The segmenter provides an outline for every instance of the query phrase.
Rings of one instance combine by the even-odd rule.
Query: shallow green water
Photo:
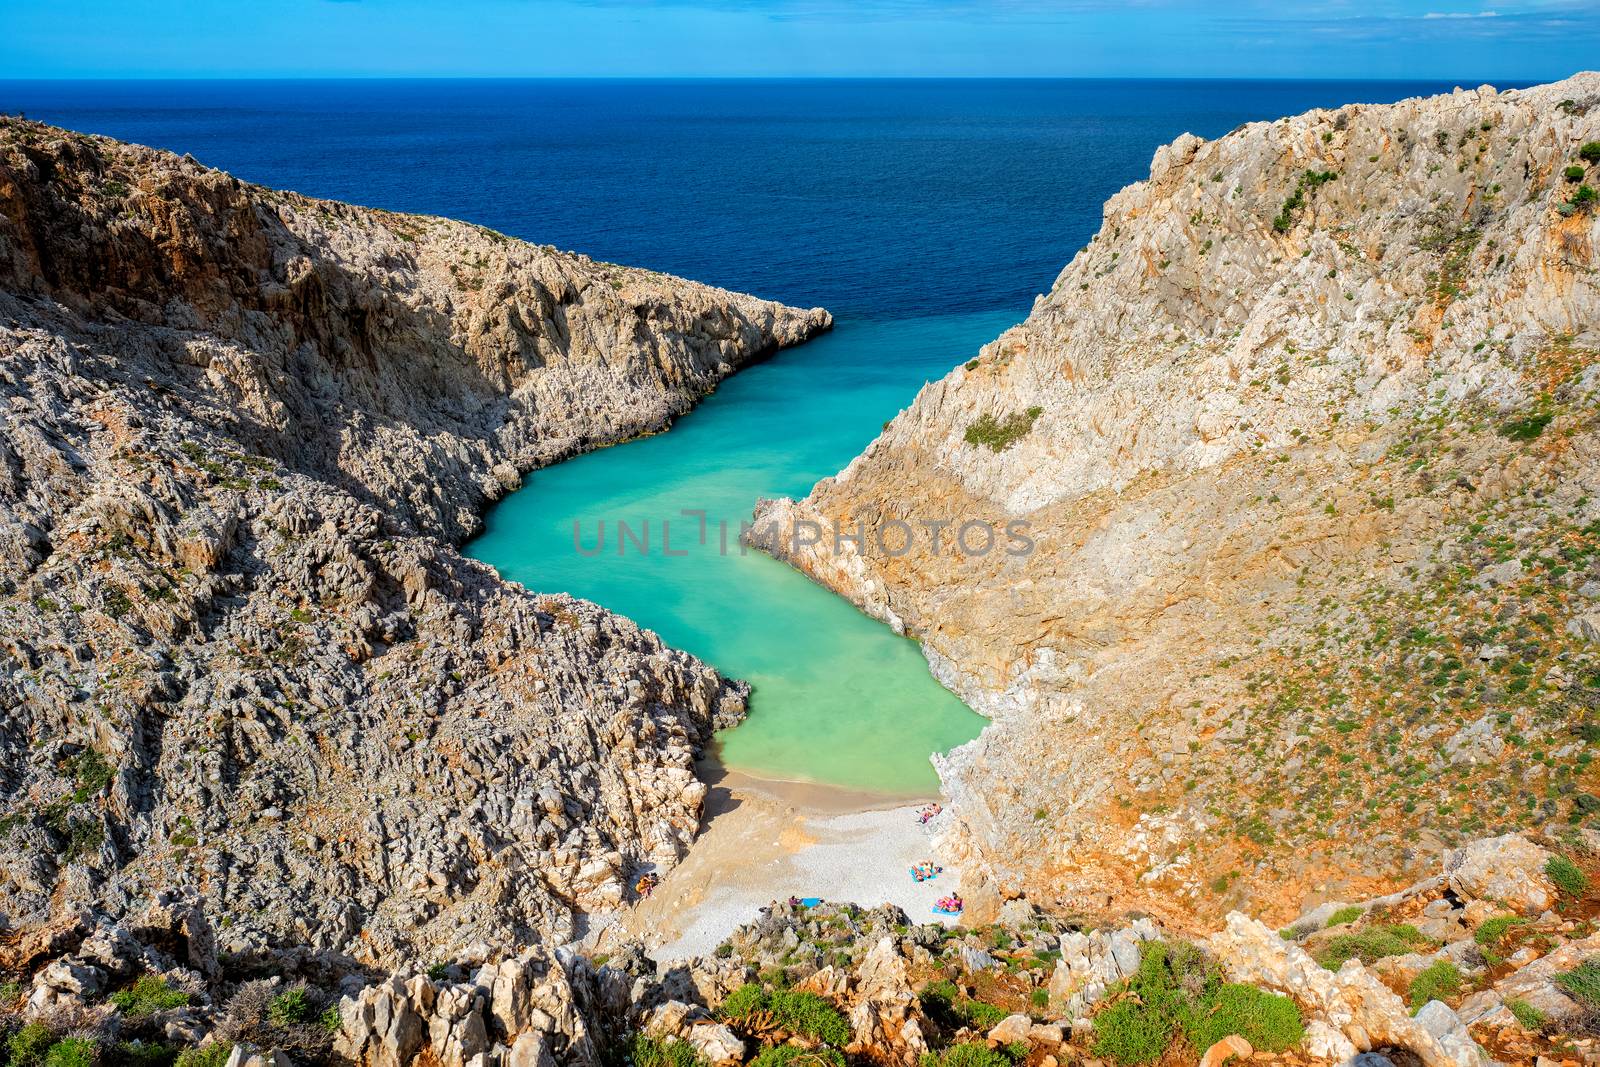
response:
[[[835,473],[863,448],[926,380],[940,376],[1014,321],[993,313],[909,320],[842,323],[830,334],[736,375],[669,432],[577,458],[532,475],[524,486],[489,513],[486,531],[468,551],[533,590],[570,592],[621,613],[754,687],[748,720],[719,738],[723,764],[758,776],[811,781],[888,794],[925,794],[937,784],[927,757],[974,738],[985,722],[930,678],[917,646],[781,563],[737,545],[737,532],[759,496],[804,496],[818,479]],[[618,555],[618,520],[636,534],[649,524],[649,554],[632,542]],[[680,514],[685,508],[707,511],[707,544],[699,545],[699,519]],[[594,552],[602,520],[606,536],[600,553],[586,556],[575,549],[574,523],[584,550]],[[671,549],[687,555],[666,557],[661,541],[663,520],[670,525]],[[721,552],[720,522],[727,523],[727,554]]]

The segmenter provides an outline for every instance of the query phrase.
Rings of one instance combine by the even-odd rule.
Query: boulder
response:
[[[1487,1067],[1491,1062],[1491,1058],[1471,1037],[1465,1025],[1456,1013],[1442,1002],[1435,1000],[1429,1002],[1420,1009],[1414,1019],[1439,1042],[1441,1047],[1458,1067]]]
[[[998,1044],[1007,1045],[1016,1042],[1031,1042],[1033,1022],[1027,1014],[1010,1014],[988,1032],[988,1039]]]
[[[1068,932],[1060,938],[1061,959],[1057,961],[1048,986],[1050,1001],[1062,1007],[1071,1020],[1086,1016],[1089,1008],[1099,1001],[1113,985],[1133,975],[1141,961],[1140,943],[1159,937],[1159,933],[1150,921],[1141,919],[1122,930],[1110,932],[1097,931],[1090,933]]]
[[[1240,1035],[1230,1035],[1213,1044],[1200,1059],[1199,1067],[1220,1067],[1231,1060],[1248,1060],[1252,1055],[1254,1050],[1250,1043]]]
[[[1461,897],[1497,901],[1524,914],[1537,914],[1552,906],[1556,900],[1556,890],[1543,872],[1552,854],[1518,834],[1508,834],[1500,837],[1476,841],[1446,853],[1444,868],[1449,887]]]
[[[743,1063],[746,1045],[727,1025],[705,1021],[691,1026],[686,1039],[691,1046],[714,1065]]]
[[[959,956],[962,969],[968,973],[975,973],[990,970],[997,966],[997,962],[988,952],[971,945],[963,944],[960,948]]]

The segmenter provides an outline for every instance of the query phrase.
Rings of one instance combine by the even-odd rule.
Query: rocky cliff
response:
[[[714,726],[742,714],[744,688],[595,605],[506,583],[451,547],[476,529],[479,512],[536,465],[661,427],[740,365],[829,326],[825,311],[805,311],[531,245],[464,223],[358,208],[252,186],[186,158],[12,119],[0,120],[0,720],[0,912],[12,933],[91,906],[112,917],[137,913],[155,894],[182,886],[202,893],[227,955],[333,952],[385,965],[491,936],[500,946],[573,936],[586,913],[618,904],[638,866],[672,864],[695,835],[703,791],[691,767]]]
[[[802,501],[764,504],[762,541],[806,572],[921,641],[934,674],[994,722],[979,739],[937,760],[953,814],[947,838],[973,876],[989,879],[988,905],[1017,892],[1070,907],[1136,906],[1209,924],[1243,903],[1279,922],[1318,900],[1385,892],[1414,875],[1457,839],[1555,817],[1583,824],[1600,812],[1593,746],[1600,737],[1600,439],[1595,432],[1600,342],[1600,74],[1521,91],[1481,89],[1381,106],[1354,105],[1246,125],[1210,143],[1187,134],[1157,152],[1149,176],[1107,202],[1102,227],[1022,322],[919,395],[852,464]],[[1018,522],[1024,540],[985,534]],[[936,552],[928,522],[949,522]]]

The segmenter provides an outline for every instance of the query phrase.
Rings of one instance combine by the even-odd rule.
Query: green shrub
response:
[[[142,975],[128,987],[113,993],[109,999],[130,1021],[138,1021],[164,1011],[187,1005],[191,1002],[191,996],[187,992],[174,988],[163,978],[152,975]]]
[[[99,1061],[99,1046],[95,1039],[83,1037],[67,1037],[53,1044],[49,1049],[44,1059],[44,1067],[93,1067]]]
[[[1587,142],[1579,150],[1579,157],[1589,162],[1600,162],[1600,142]]]
[[[330,1004],[320,1015],[318,1021],[323,1028],[332,1033],[338,1033],[342,1028],[342,1016],[338,1004]]]
[[[1459,994],[1462,986],[1462,975],[1456,965],[1448,961],[1438,961],[1419,973],[1410,983],[1408,1000],[1413,1015],[1431,1000],[1446,1000]]]
[[[1571,997],[1588,1007],[1600,1009],[1600,959],[1590,958],[1573,970],[1556,976],[1553,980],[1555,984]]]
[[[1577,207],[1586,207],[1600,200],[1600,194],[1591,186],[1587,184],[1582,184],[1573,195],[1570,202]]]
[[[1374,926],[1363,930],[1336,936],[1329,941],[1317,958],[1317,962],[1329,970],[1338,970],[1347,959],[1357,958],[1364,964],[1370,965],[1380,958],[1407,954],[1430,943],[1415,927],[1408,924]]]
[[[921,1059],[918,1067],[1011,1067],[1013,1060],[1009,1055],[980,1043],[969,1042],[950,1047],[941,1054],[927,1053]]]
[[[34,1022],[25,1025],[10,1037],[7,1042],[7,1060],[9,1067],[40,1067],[50,1047],[56,1041],[53,1032],[42,1023]]]
[[[1519,999],[1514,999],[1506,1002],[1506,1006],[1521,1026],[1527,1031],[1537,1031],[1547,1019],[1545,1013],[1527,1002]]]
[[[790,1032],[834,1045],[843,1046],[850,1041],[851,1028],[844,1014],[825,998],[813,993],[790,990],[777,990],[770,997],[770,1007],[778,1023]]]
[[[1118,1000],[1095,1017],[1094,1054],[1126,1066],[1151,1063],[1162,1058],[1180,1030],[1199,1053],[1222,1038],[1236,1032],[1263,1050],[1281,1051],[1299,1045],[1305,1036],[1299,1010],[1290,998],[1269,994],[1253,986],[1222,982],[1219,971],[1193,946],[1182,942],[1145,944],[1139,969],[1126,985],[1130,997]]]
[[[113,770],[100,753],[92,749],[88,749],[72,759],[69,769],[76,783],[72,798],[75,803],[83,803],[92,797],[99,794],[111,781],[114,775]]]
[[[1214,996],[1194,1005],[1185,1013],[1184,1028],[1191,1045],[1200,1053],[1231,1034],[1242,1035],[1255,1049],[1278,1052],[1299,1046],[1305,1036],[1300,1011],[1291,998],[1266,992],[1249,984],[1228,983],[1220,986]]]
[[[1586,173],[1585,168],[1579,165],[1571,165],[1566,168],[1564,172],[1565,179],[1572,182],[1578,182],[1582,180]]]
[[[814,1049],[805,1049],[791,1045],[777,1045],[762,1049],[751,1062],[750,1067],[846,1067],[846,1061],[840,1052],[825,1046]]]
[[[968,1000],[966,1006],[966,1011],[969,1025],[975,1029],[984,1030],[990,1030],[1011,1014],[1004,1009],[992,1004],[978,1000]]]
[[[633,1067],[708,1067],[709,1061],[698,1053],[691,1045],[681,1041],[662,1041],[639,1033],[632,1039],[628,1051]]]
[[[233,1043],[226,1041],[217,1041],[207,1046],[186,1049],[180,1052],[173,1067],[225,1067],[233,1049]]]
[[[1040,987],[1033,989],[1030,993],[1030,1003],[1032,1007],[1039,1009],[1044,1009],[1048,1006],[1049,1000],[1049,992],[1047,988]]]
[[[762,1009],[766,1002],[766,992],[759,983],[747,982],[727,997],[719,1008],[718,1015],[727,1022],[738,1022],[745,1019],[754,1012]]]
[[[268,1005],[268,1018],[274,1025],[285,1026],[306,1022],[312,1016],[312,1006],[306,990],[303,986],[293,986],[272,997]]]
[[[1002,452],[1031,431],[1037,419],[1043,412],[1042,407],[1034,406],[1021,413],[1011,413],[1002,420],[996,420],[992,414],[985,413],[967,427],[964,437],[967,444],[987,447],[994,452]]]
[[[758,1010],[770,1012],[776,1025],[791,1033],[838,1046],[846,1045],[850,1038],[850,1027],[847,1019],[832,1003],[817,994],[788,989],[777,989],[769,993],[758,983],[746,983],[727,998],[718,1012],[725,1021],[737,1023],[747,1019]]]
[[[1331,915],[1324,927],[1329,928],[1354,922],[1364,914],[1364,909],[1358,905],[1352,905],[1338,910]]]
[[[1583,898],[1588,888],[1588,878],[1578,866],[1565,856],[1555,855],[1546,863],[1544,871],[1559,892],[1563,897],[1575,900]]]
[[[1278,215],[1273,220],[1273,229],[1279,233],[1286,233],[1293,225],[1295,213],[1304,205],[1307,193],[1314,191],[1322,185],[1337,178],[1337,172],[1319,172],[1307,169],[1298,179],[1294,190],[1284,203]]]
[[[1526,925],[1525,919],[1512,915],[1494,917],[1484,921],[1474,933],[1474,939],[1479,945],[1489,948],[1499,945],[1510,930],[1516,927]]]
[[[1553,412],[1541,411],[1503,423],[1498,429],[1500,435],[1511,440],[1525,442],[1539,438],[1553,418]]]
[[[924,1011],[940,1025],[950,1029],[957,1029],[964,1026],[986,1030],[996,1025],[1009,1014],[997,1006],[962,996],[952,981],[938,980],[928,984],[919,996]],[[1049,991],[1044,991],[1047,1004]]]
[[[1095,1042],[1092,1049],[1096,1056],[1108,1058],[1124,1067],[1155,1062],[1164,1055],[1174,1036],[1173,1019],[1132,1001],[1122,1000],[1096,1015],[1094,1019]]]
[[[143,1042],[119,1041],[110,1052],[108,1058],[113,1067],[169,1067],[176,1059],[177,1049],[159,1042]]]

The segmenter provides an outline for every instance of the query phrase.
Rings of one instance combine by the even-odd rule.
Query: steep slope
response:
[[[8,118],[0,122],[0,480],[0,912],[13,930],[88,904],[121,916],[163,887],[193,885],[224,920],[223,949],[236,955],[300,945],[383,962],[492,935],[501,944],[574,934],[584,913],[616,904],[638,865],[673,863],[696,833],[703,790],[691,765],[715,725],[741,715],[745,688],[596,606],[506,583],[450,546],[476,529],[479,511],[539,463],[663,426],[739,365],[829,326],[828,316],[525,244],[472,225],[357,208],[251,186],[185,158]]]
[[[1447,842],[1556,816],[1582,823],[1600,809],[1593,754],[1600,613],[1600,481],[1595,420],[1600,311],[1596,253],[1600,142],[1600,74],[1524,91],[1479,90],[1249,124],[1212,143],[1187,135],[1156,152],[1150,176],[1107,202],[1103,227],[1026,319],[918,397],[859,458],[803,501],[765,504],[759,538],[776,553],[922,642],[934,673],[994,722],[978,740],[937,761],[953,811],[948,841],[993,888],[1074,907],[1141,906],[1182,919],[1245,904],[1281,922],[1309,901],[1380,893],[1428,865]],[[966,520],[1022,531],[1035,545],[970,528],[963,553],[954,540]],[[926,520],[952,521],[935,553]],[[833,526],[870,535],[861,544],[831,536]]]

